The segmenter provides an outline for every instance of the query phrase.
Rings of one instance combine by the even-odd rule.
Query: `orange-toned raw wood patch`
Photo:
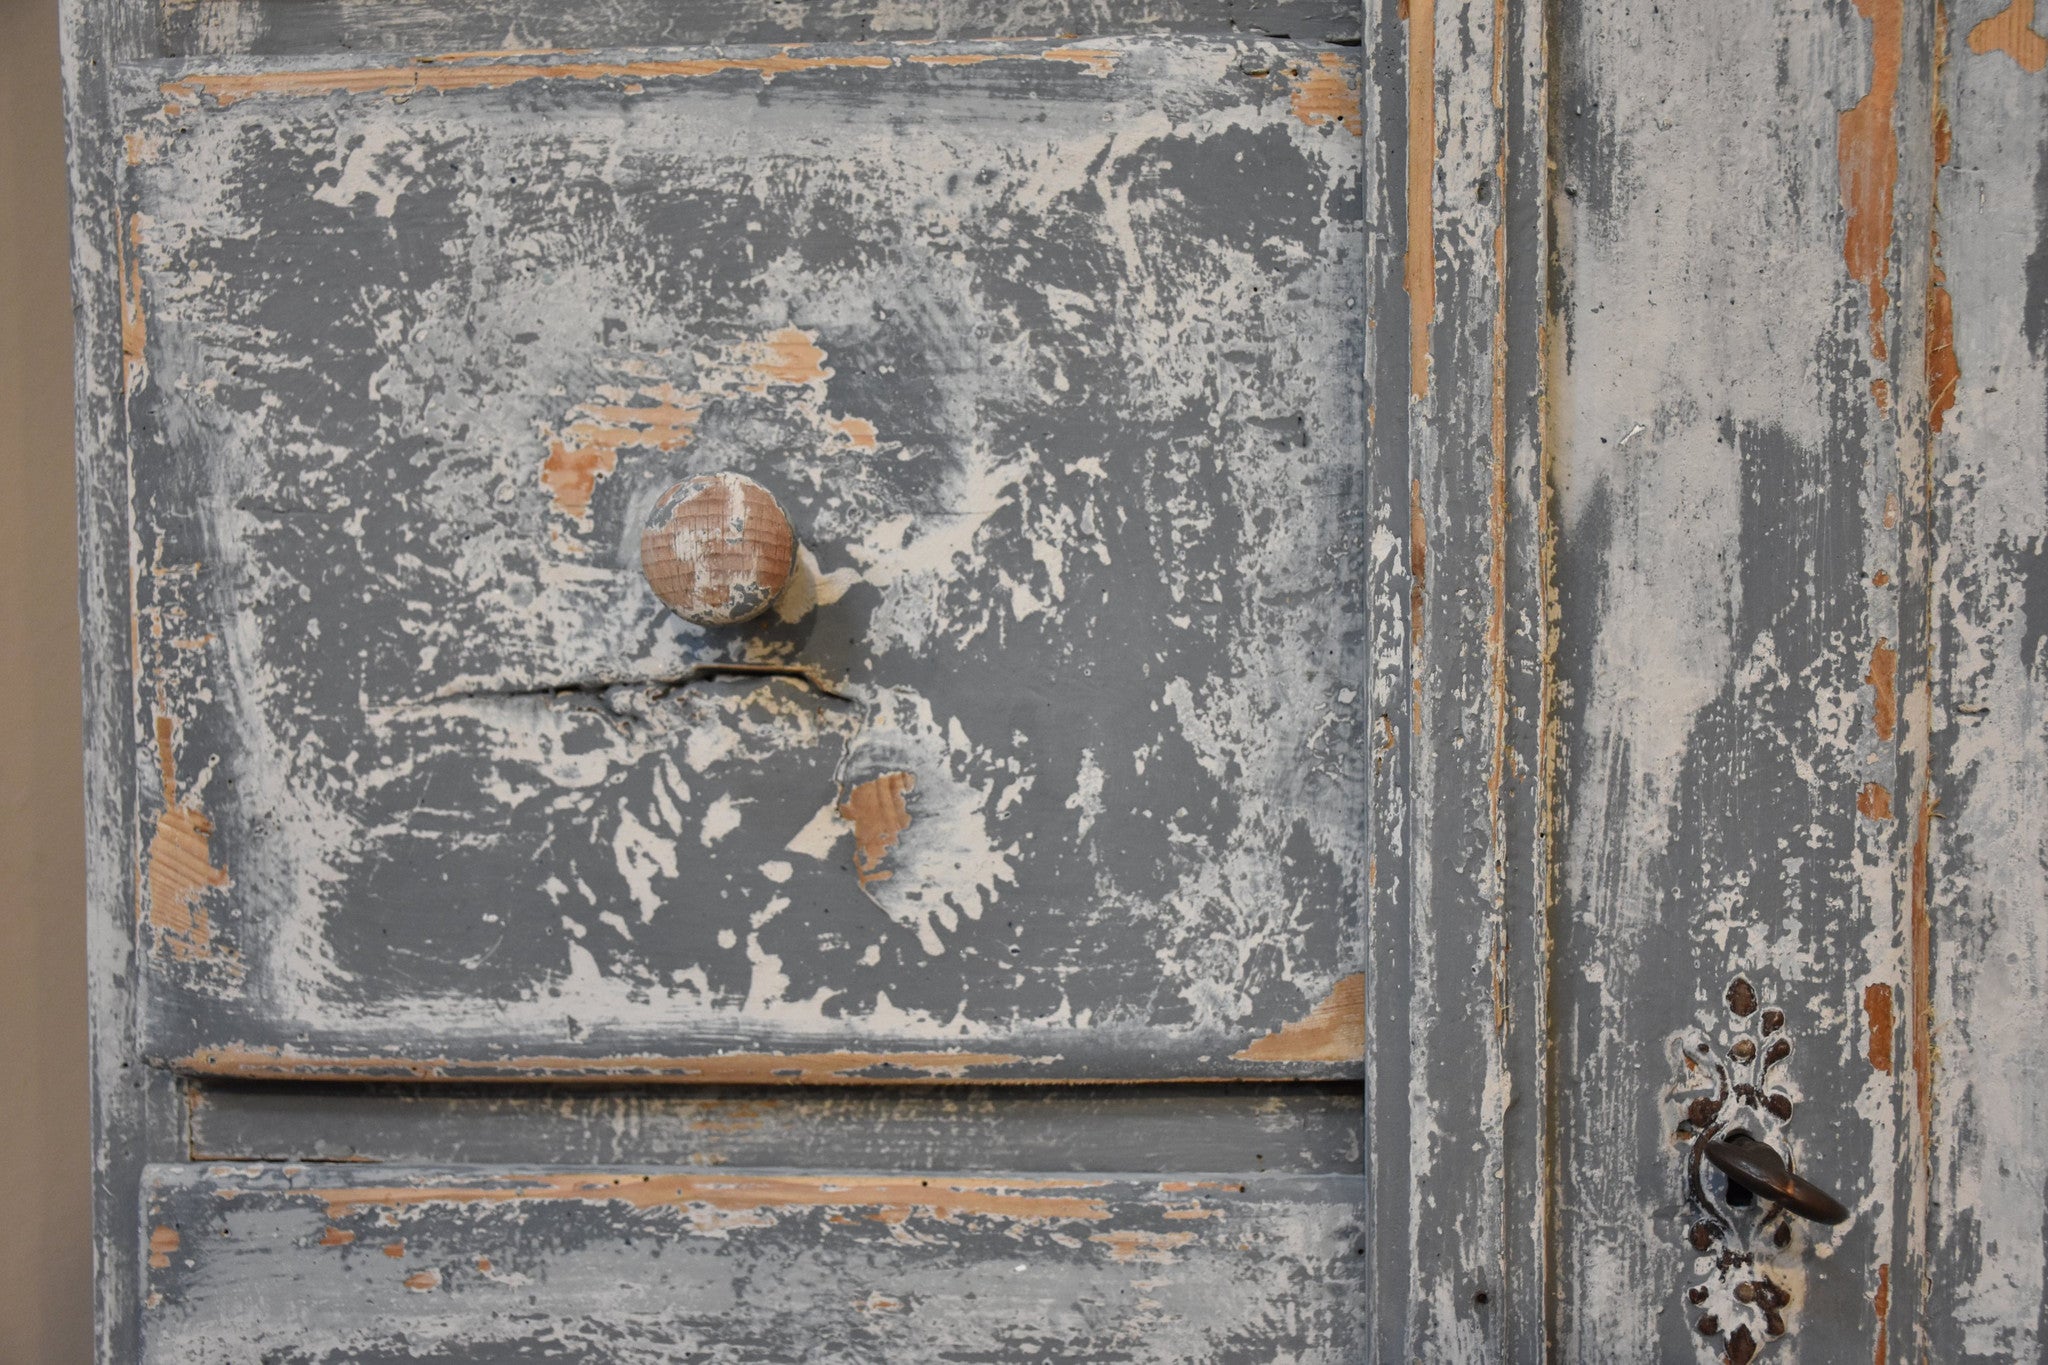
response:
[[[1862,815],[1873,820],[1891,820],[1893,816],[1891,795],[1887,787],[1879,783],[1872,782],[1864,784],[1857,797],[1857,808]]]
[[[1125,1263],[1137,1262],[1170,1263],[1175,1259],[1175,1251],[1193,1242],[1197,1235],[1191,1232],[1160,1233],[1134,1229],[1092,1235],[1090,1241],[1108,1246],[1113,1260]]]
[[[876,429],[870,421],[855,417],[846,417],[832,420],[828,424],[829,428],[837,434],[844,436],[857,449],[872,450],[878,445],[878,435]]]
[[[210,916],[201,902],[206,893],[231,885],[227,872],[213,864],[210,843],[214,825],[198,807],[179,801],[175,774],[174,723],[169,717],[158,715],[155,726],[164,807],[157,817],[147,856],[148,919],[157,949],[181,961],[216,961],[233,966],[232,956],[217,951]]]
[[[1946,417],[1954,407],[1960,380],[1960,369],[1954,342],[1954,314],[1952,297],[1945,287],[1945,272],[1936,263],[1931,269],[1928,291],[1927,328],[1925,344],[1930,428],[1937,433],[1944,429]],[[1939,260],[1939,234],[1931,234],[1933,256]]]
[[[825,366],[826,354],[818,344],[815,335],[790,326],[773,333],[762,342],[748,348],[744,356],[755,372],[759,384],[796,385],[823,384],[834,372]]]
[[[541,482],[551,493],[556,510],[587,525],[589,508],[598,478],[610,475],[616,469],[616,454],[612,449],[571,447],[558,438],[550,443],[548,455],[542,465]]]
[[[147,321],[141,283],[139,254],[142,236],[143,220],[141,213],[134,213],[128,218],[126,231],[117,240],[121,273],[121,343],[123,374],[123,391],[132,393],[141,381],[146,363]]]
[[[427,1268],[406,1276],[403,1282],[407,1289],[416,1292],[426,1292],[434,1290],[440,1286],[442,1279],[441,1273],[437,1269]]]
[[[1880,740],[1890,741],[1895,733],[1898,713],[1896,688],[1897,650],[1888,645],[1888,640],[1882,637],[1873,648],[1869,666],[1863,680],[1874,688],[1873,711],[1875,727]]]
[[[915,786],[914,776],[905,772],[890,772],[855,786],[838,809],[839,816],[853,824],[856,845],[855,874],[863,887],[887,879],[894,874],[881,866],[898,839],[912,824],[905,797]]]
[[[598,480],[615,472],[619,450],[630,448],[666,452],[688,445],[704,407],[702,395],[685,393],[664,382],[635,389],[608,387],[599,389],[599,399],[573,407],[562,432],[552,435],[541,472],[541,482],[551,495],[555,509],[588,529],[590,506]]]
[[[384,1256],[395,1259],[403,1259],[406,1253],[406,1246],[403,1240],[386,1243],[381,1249]]]
[[[322,1246],[342,1246],[352,1244],[356,1236],[354,1232],[329,1225],[324,1229],[318,1243]]]
[[[151,1229],[148,1241],[150,1267],[156,1269],[165,1269],[169,1267],[171,1254],[179,1250],[181,1243],[180,1235],[175,1227],[159,1225]]]
[[[1882,324],[1890,301],[1886,282],[1893,231],[1894,192],[1899,168],[1899,150],[1895,124],[1896,104],[1903,47],[1903,0],[1855,0],[1857,11],[1871,23],[1872,75],[1869,89],[1853,107],[1838,116],[1838,177],[1840,194],[1847,212],[1843,254],[1850,276],[1865,287],[1869,303],[1873,355],[1881,361],[1887,356]]]
[[[1044,60],[1052,62],[1065,62],[1081,66],[1097,77],[1106,77],[1113,71],[1119,60],[1119,54],[1112,50],[1075,47],[1062,47],[1048,50],[1042,55]]]
[[[1919,1141],[1917,1151],[1923,1177],[1927,1174],[1932,1141],[1932,1019],[1931,916],[1929,902],[1929,866],[1931,826],[1935,810],[1935,800],[1922,788],[1915,813],[1914,844],[1910,855],[1908,956],[1910,965],[1909,1020],[1910,1055],[1914,1073],[1916,1131]]]
[[[1996,51],[2011,57],[2022,69],[2030,73],[2038,73],[2048,66],[2048,39],[2034,30],[2036,0],[2011,0],[2006,8],[1982,21],[1972,28],[1967,40],[1972,52],[1981,55]]]
[[[1107,1203],[1084,1192],[1100,1188],[1100,1181],[1000,1180],[896,1176],[640,1174],[596,1172],[512,1174],[467,1184],[418,1184],[306,1190],[303,1196],[323,1203],[330,1218],[410,1207],[564,1201],[614,1203],[638,1210],[713,1210],[735,1213],[770,1213],[781,1210],[845,1209],[889,1223],[920,1217],[952,1222],[966,1217],[1017,1222],[1101,1221],[1111,1216]]]
[[[1873,1358],[1874,1365],[1887,1365],[1891,1358],[1888,1349],[1889,1273],[1889,1262],[1879,1264],[1877,1272],[1877,1286],[1873,1296],[1872,1304],[1877,1325],[1875,1352]]]
[[[1354,136],[1362,137],[1363,130],[1357,65],[1338,53],[1324,52],[1313,66],[1294,65],[1288,68],[1287,75],[1291,86],[1290,109],[1294,116],[1311,127],[1338,123]]]
[[[240,1046],[205,1050],[179,1058],[173,1066],[184,1073],[254,1079],[399,1079],[433,1081],[492,1077],[506,1080],[627,1079],[654,1081],[717,1081],[738,1084],[842,1083],[859,1084],[962,1079],[979,1070],[1019,1066],[1030,1060],[1019,1054],[970,1052],[830,1053],[735,1053],[697,1057],[638,1056],[583,1058],[544,1055],[488,1059],[304,1055],[273,1047]]]
[[[1364,979],[1362,972],[1342,978],[1323,1001],[1319,1002],[1307,1016],[1257,1040],[1233,1055],[1236,1060],[1263,1062],[1343,1062],[1363,1060],[1365,1046]]]
[[[1868,1029],[1868,1058],[1873,1069],[1890,1074],[1893,1066],[1894,990],[1889,983],[1876,983],[1865,988],[1863,1003]]]

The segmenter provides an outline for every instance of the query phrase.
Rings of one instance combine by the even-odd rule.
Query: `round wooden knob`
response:
[[[695,476],[669,487],[656,502],[641,537],[642,570],[658,597],[684,619],[706,627],[743,623],[768,609],[793,575],[797,541],[791,523],[771,493],[759,484],[733,472]]]

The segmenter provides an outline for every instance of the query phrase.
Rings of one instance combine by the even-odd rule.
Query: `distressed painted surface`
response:
[[[917,0],[821,0],[801,5],[764,3],[760,0],[698,0],[683,6],[660,0],[615,0],[602,6],[563,4],[556,0],[320,0],[159,0],[143,4],[153,24],[151,51],[162,56],[323,54],[379,51],[403,53],[621,46],[679,46],[716,43],[847,42],[888,39],[1038,38],[1048,34],[1111,35],[1275,35],[1304,41],[1358,42],[1359,7],[1325,0]]]
[[[1227,1045],[1236,1070],[1294,1039],[1327,1050],[1335,1001],[1362,996],[1373,1028],[1368,1063],[1368,1359],[1734,1359],[1741,1328],[1767,1359],[2033,1359],[2043,1336],[2041,1049],[2040,665],[2034,603],[2048,445],[2042,330],[2044,18],[2025,0],[1702,6],[1390,0],[1367,13],[1367,90],[1355,114],[1303,54],[1287,111],[1332,146],[1360,131],[1368,324],[1370,690],[1353,756],[1373,785],[1364,878],[1372,909],[1366,970]],[[171,1089],[124,1030],[133,915],[146,911],[160,970],[230,994],[260,985],[219,907],[248,885],[202,744],[164,769],[148,709],[128,717],[126,408],[153,423],[163,243],[112,198],[123,153],[171,167],[192,148],[122,139],[163,96],[151,69],[116,126],[102,116],[101,72],[145,54],[392,52],[353,94],[304,95],[280,127],[350,119],[422,81],[412,53],[483,48],[1223,29],[1336,34],[1348,18],[1296,8],[803,7],[291,4],[75,6],[68,38],[80,231],[82,461],[94,770],[97,1051],[105,1357],[130,1360],[140,1268],[183,1255],[134,1211],[139,1162],[190,1154]],[[598,553],[637,460],[701,456],[711,403],[799,390],[810,435],[848,452],[902,438],[848,394],[859,365],[823,325],[784,315],[707,350],[713,379],[628,376],[623,403],[583,385],[529,423],[546,456],[501,483],[545,496],[552,527]],[[238,1151],[291,1156],[317,1146],[320,1121],[394,1159],[536,1159],[499,1117],[557,1101],[456,1091],[425,1100],[257,1088],[201,1096],[191,1136],[233,1133]],[[1856,1209],[1844,1229],[1777,1242],[1775,1225],[1688,1181],[1692,1141],[1732,1116],[1769,1132]],[[602,1163],[772,1150],[779,1136],[696,1145],[694,1098],[564,1101],[540,1127]],[[889,889],[930,778],[897,761],[843,779],[828,774],[853,883]],[[831,1045],[772,1062],[783,1080],[1060,1071],[983,1040],[918,1040],[914,1059]],[[803,707],[828,748],[863,695],[827,673],[692,677],[678,704],[725,716]],[[624,83],[729,81],[780,102],[802,81],[839,93],[889,66],[810,70],[698,53],[724,73],[598,76],[623,107]],[[441,1053],[351,1064],[370,1076],[588,1069],[593,1052],[552,1041],[536,1062]],[[499,102],[533,120],[591,117],[572,72],[406,103]],[[705,1064],[653,1050],[620,1069],[753,1081],[767,1064],[744,1054]],[[374,175],[346,207],[396,233],[422,196]],[[911,1140],[881,1121],[877,1145],[929,1171],[978,1118]],[[271,125],[245,81],[179,117]],[[207,1063],[264,1078],[298,1074],[291,1057],[242,1047]],[[166,603],[163,640],[184,641],[174,559],[139,580]],[[863,1092],[788,1102],[795,1128],[881,1100]],[[131,852],[161,845],[164,899],[129,884]],[[1692,1243],[1703,1209],[1725,1222],[1708,1242],[1752,1257],[1729,1265]],[[1124,53],[1095,94],[1132,77],[1128,49],[1088,36],[1063,46]],[[347,155],[299,183],[338,194]],[[540,708],[603,707],[599,686]],[[1128,1157],[1184,1153],[1137,1137]]]
[[[2032,1360],[2048,1352],[2048,904],[2048,480],[2048,68],[2048,15],[2025,3],[1950,3],[1940,93],[1949,130],[1935,221],[1939,294],[1929,344],[1929,368],[1954,386],[1934,401],[1934,691],[1927,709],[1936,770],[1931,802],[1915,814],[1927,852],[1925,922],[1916,922],[1916,1053],[1926,1058],[1928,1315],[1913,1344],[1931,1360]]]
[[[1342,1177],[1189,1178],[910,1176],[410,1168],[152,1166],[139,1237],[149,1250],[143,1362],[489,1361],[554,1356],[596,1361],[889,1360],[1347,1361],[1363,1330],[1358,1179]]]
[[[1361,1041],[1356,907],[1364,882],[1364,482],[1360,467],[1359,120],[1338,54],[1270,43],[1137,42],[462,59],[313,70],[235,63],[136,72],[123,267],[133,458],[145,1024],[153,1053],[187,1069],[246,1075],[632,1074],[730,1080],[1083,1075],[1355,1074]],[[709,633],[660,613],[634,562],[645,506],[680,475],[723,467],[762,480],[799,526],[802,577],[759,625]]]
[[[1547,173],[1543,6],[1487,0],[1391,0],[1368,10],[1375,73],[1365,185],[1374,248],[1368,269],[1372,561],[1373,779],[1368,993],[1368,1167],[1373,1185],[1374,1359],[1537,1359],[1546,1347],[1548,1178],[1544,1169],[1547,847],[1544,665],[1550,637],[1542,584],[1545,517],[1540,347],[1546,264],[1544,201]]]
[[[1575,1290],[1558,1313],[1558,1341],[1575,1360],[1910,1359],[1953,1304],[1920,1288],[1931,1229],[1915,1166],[1930,1133],[1925,830],[1945,777],[1929,760],[1927,581],[1945,550],[1928,542],[1927,433],[1950,400],[1938,274],[1929,275],[1933,171],[1944,146],[1931,85],[1939,52],[1933,7],[1869,0],[1852,5],[1665,7],[1625,0],[1580,8],[1560,32],[1560,326],[1553,392],[1561,733],[1561,875],[1558,917],[1559,1273]],[[1698,1141],[1738,1127],[1769,1139],[1853,1208],[1851,1221],[1830,1230],[1726,1203],[1717,1180],[1691,1184]]]
[[[193,1159],[411,1163],[447,1162],[802,1167],[828,1157],[834,1168],[900,1171],[1235,1171],[1357,1175],[1362,1167],[1360,1094],[1353,1082],[1254,1084],[1204,1082],[1187,1085],[844,1087],[809,1092],[719,1087],[672,1087],[540,1093],[529,1087],[373,1086],[338,1094],[329,1083],[298,1085],[208,1084],[192,1095],[188,1132]]]
[[[129,491],[124,453],[129,416],[122,390],[124,347],[118,193],[122,156],[109,81],[118,64],[143,52],[149,25],[141,7],[68,0],[61,7],[61,41],[73,226],[75,435],[79,504],[89,989],[93,1133],[92,1169],[96,1359],[110,1365],[137,1357],[141,1263],[134,1230],[143,1163],[183,1158],[182,1105],[174,1077],[138,1063],[140,1052],[132,991],[136,971],[133,730],[133,651],[128,613]]]

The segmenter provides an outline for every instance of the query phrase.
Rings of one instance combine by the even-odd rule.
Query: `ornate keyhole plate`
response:
[[[1749,1365],[1766,1343],[1785,1334],[1793,1301],[1788,1267],[1780,1264],[1795,1238],[1792,1218],[1778,1205],[1762,1202],[1715,1171],[1702,1157],[1703,1143],[1743,1132],[1784,1152],[1795,1105],[1783,1071],[1793,1047],[1784,1010],[1762,1002],[1749,979],[1737,976],[1726,990],[1724,1023],[1714,1031],[1693,1030],[1681,1041],[1684,1076],[1671,1095],[1684,1112],[1675,1139],[1685,1145],[1686,1239],[1697,1256],[1686,1302],[1696,1331],[1717,1346],[1725,1365]]]

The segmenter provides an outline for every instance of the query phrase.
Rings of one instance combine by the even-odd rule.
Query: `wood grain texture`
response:
[[[913,1176],[415,1168],[155,1166],[148,1171],[141,1241],[153,1247],[142,1359],[150,1365],[251,1362],[494,1361],[564,1355],[590,1361],[921,1361],[1067,1359],[1339,1362],[1356,1358],[1363,1318],[1357,1179],[1341,1177],[1192,1178]]]
[[[2048,13],[2021,29],[2033,6],[1969,2],[1948,5],[1939,97],[1946,124],[1939,192],[1929,369],[1955,384],[1933,433],[1934,687],[1926,706],[1935,777],[1929,802],[1913,814],[1926,864],[1913,941],[1915,1014],[1905,1046],[1923,1087],[1928,1241],[1925,1321],[1901,1345],[1946,1362],[2039,1359],[2048,1345],[2048,1105],[2041,1082],[2048,1067],[2048,727],[2048,267],[2048,74],[2042,71]]]
[[[1164,41],[493,56],[318,65],[235,61],[130,72],[125,377],[143,424],[133,448],[146,1022],[152,1055],[187,1070],[246,1076],[600,1075],[738,1080],[1357,1074],[1357,1055],[1258,1044],[1343,999],[1355,1013],[1365,798],[1358,164],[1355,70],[1339,55],[1288,44]],[[681,473],[733,467],[771,482],[806,536],[795,583],[754,627],[713,634],[660,615],[634,561],[645,506]]]
[[[539,1093],[529,1087],[268,1085],[203,1085],[191,1095],[190,1140],[194,1159],[406,1163],[729,1166],[797,1168],[828,1157],[839,1168],[895,1171],[1128,1172],[1234,1171],[1357,1175],[1362,1168],[1361,1104],[1356,1085],[1339,1082],[1259,1086],[1208,1082],[1135,1086],[893,1086],[806,1091],[724,1087],[592,1089]]]
[[[1405,0],[1368,11],[1372,64],[1366,182],[1374,249],[1368,267],[1370,481],[1377,534],[1372,564],[1373,782],[1368,973],[1368,1166],[1374,1194],[1374,1359],[1535,1359],[1544,1350],[1549,1192],[1544,1064],[1548,1031],[1549,777],[1544,745],[1551,626],[1544,584],[1548,517],[1541,345],[1547,294],[1545,10],[1534,4]]]
[[[88,959],[92,1101],[95,1357],[109,1365],[138,1357],[141,1262],[134,1230],[141,1169],[147,1161],[182,1159],[182,1103],[173,1077],[141,1064],[134,1009],[136,877],[131,845],[136,827],[133,712],[134,654],[127,617],[129,496],[125,452],[130,416],[123,391],[122,238],[117,197],[122,155],[108,83],[117,63],[146,51],[154,18],[139,4],[69,0],[61,6],[61,39],[72,219],[75,441],[78,485]]]
[[[1289,37],[1310,42],[1358,42],[1359,8],[1322,0],[1097,0],[824,0],[798,6],[750,0],[698,0],[683,6],[660,0],[616,0],[601,6],[564,4],[551,0],[483,0],[479,3],[412,0],[161,0],[144,8],[154,15],[153,54],[174,57],[392,52],[401,54],[528,49],[691,46],[727,43],[836,43],[886,40],[1188,35]]]
[[[749,621],[768,609],[788,585],[795,566],[798,539],[787,518],[768,490],[741,475],[702,475],[670,487],[657,502],[640,537],[640,561],[644,576],[658,597],[687,620],[700,625],[727,626]]]

